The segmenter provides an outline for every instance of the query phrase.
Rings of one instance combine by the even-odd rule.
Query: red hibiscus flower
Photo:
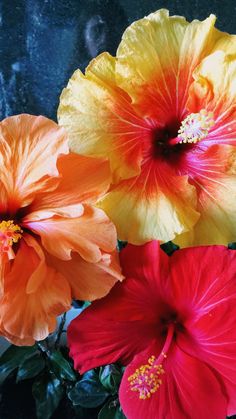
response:
[[[94,303],[71,323],[68,334],[70,349],[70,354],[74,360],[76,368],[82,373],[88,369],[119,360],[127,366],[121,384],[119,396],[123,411],[129,419],[159,419],[208,418],[221,419],[236,412],[236,329],[235,325],[236,311],[236,253],[222,246],[196,248],[179,250],[169,257],[161,250],[157,242],[154,241],[139,247],[128,245],[121,253],[121,262],[126,279],[124,283],[116,285],[108,296]]]

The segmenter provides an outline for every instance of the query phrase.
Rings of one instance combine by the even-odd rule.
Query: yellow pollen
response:
[[[12,249],[13,244],[18,242],[18,241],[22,236],[23,231],[22,230],[17,224],[14,224],[13,220],[4,221],[0,222],[0,253],[1,253],[5,252],[9,254],[9,257],[11,257]]]
[[[187,116],[181,124],[180,128],[178,132],[179,144],[184,143],[196,143],[207,137],[210,130],[215,123],[212,112],[207,112],[204,108],[198,113],[192,113]]]
[[[162,364],[155,364],[156,360],[154,355],[148,359],[148,363],[139,367],[128,379],[132,391],[139,392],[139,399],[145,400],[150,398],[152,394],[156,392],[162,383],[160,376],[165,373]]]

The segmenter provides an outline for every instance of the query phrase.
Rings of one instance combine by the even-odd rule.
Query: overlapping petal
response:
[[[60,271],[67,280],[71,287],[72,297],[75,299],[84,301],[85,300],[93,301],[106,295],[117,281],[121,281],[123,278],[120,267],[118,256],[116,251],[109,253],[102,252],[101,259],[96,263],[90,263],[83,259],[80,255],[73,252],[70,260],[66,261],[60,260],[48,254],[47,257],[47,262],[49,266],[56,268]]]
[[[156,162],[149,162],[144,164],[140,175],[134,178],[128,180],[124,180],[117,185],[110,188],[109,192],[96,204],[107,213],[116,226],[119,238],[134,244],[140,244],[156,238],[164,242],[174,239],[178,235],[190,230],[195,224],[199,217],[195,188],[189,184],[186,176],[176,176],[172,171],[168,171],[168,167],[164,164],[156,164]]]
[[[95,201],[104,195],[108,188],[111,180],[111,175],[108,160],[68,153],[68,140],[63,129],[58,127],[55,123],[43,117],[34,117],[27,114],[5,119],[0,125],[0,172],[1,176],[0,195],[0,333],[18,345],[31,345],[36,340],[44,339],[56,327],[56,316],[69,309],[72,297],[86,300],[100,298],[107,294],[116,281],[123,279],[116,252],[117,235],[115,227],[104,212],[94,206]]]
[[[60,156],[57,161],[57,165],[60,181],[58,185],[58,179],[51,179],[51,183],[54,184],[55,190],[50,191],[50,194],[46,191],[39,191],[35,197],[30,207],[30,212],[46,209],[52,209],[59,208],[86,202],[87,203],[93,203],[107,191],[111,182],[111,175],[108,161],[100,158],[85,157],[74,153],[68,153],[70,154]]]
[[[60,273],[48,267],[44,267],[46,276],[36,290],[27,290],[28,283],[40,265],[40,259],[32,246],[28,246],[24,240],[22,240],[18,251],[11,268],[5,278],[4,285],[4,293],[0,301],[1,305],[0,316],[0,328],[1,332],[14,343],[18,345],[32,345],[35,340],[41,340],[47,337],[49,333],[55,329],[57,316],[70,308],[71,298],[70,288],[67,282]]]
[[[50,178],[53,176],[58,176],[58,170],[56,164],[59,155],[68,153],[68,142],[66,136],[65,131],[52,121],[41,116],[37,117],[30,115],[24,114],[11,117],[4,120],[0,123],[0,154],[1,180],[8,198],[8,211],[13,213],[21,207],[28,205],[32,202],[34,194],[43,188],[50,187]]]
[[[116,244],[116,233],[115,228],[103,211],[88,205],[79,205],[63,208],[63,211],[72,211],[71,217],[61,215],[52,210],[47,212],[43,210],[30,214],[23,219],[23,226],[38,234],[41,238],[43,246],[48,252],[62,260],[66,260],[71,259],[71,251],[76,251],[87,261],[95,263],[101,259],[101,249],[108,252],[115,250]]]
[[[71,323],[68,333],[69,337],[70,353],[74,360],[76,368],[83,372],[91,368],[118,360],[127,365],[120,388],[120,400],[123,411],[129,419],[148,417],[155,419],[188,417],[196,418],[208,416],[223,418],[228,414],[235,413],[236,374],[234,349],[236,338],[234,323],[236,302],[235,270],[236,266],[236,252],[221,246],[203,247],[178,250],[169,258],[163,254],[155,241],[142,246],[128,245],[121,253],[121,264],[127,279],[121,284],[116,285],[108,296],[93,304]],[[151,365],[161,365],[165,373],[160,375]],[[161,379],[159,387],[155,387],[157,377]],[[134,373],[136,381],[128,380]]]

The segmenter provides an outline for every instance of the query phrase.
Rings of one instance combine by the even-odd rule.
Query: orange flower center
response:
[[[179,130],[178,131],[178,144],[185,143],[191,143],[195,144],[208,136],[209,131],[215,123],[213,117],[213,112],[207,112],[204,108],[198,113],[192,113],[187,116],[182,122]]]
[[[156,392],[162,383],[161,377],[165,372],[163,366],[163,362],[167,357],[167,353],[170,347],[173,338],[175,327],[173,323],[169,325],[166,340],[161,353],[158,358],[153,355],[149,358],[147,364],[141,366],[130,376],[128,378],[129,384],[130,382],[131,391],[139,392],[139,399],[143,400],[148,399]]]
[[[0,253],[8,253],[10,259],[11,257],[12,259],[12,252],[13,254],[12,248],[13,244],[18,242],[18,241],[22,236],[23,231],[22,230],[17,224],[14,224],[13,220],[4,221],[5,221],[0,222]]]

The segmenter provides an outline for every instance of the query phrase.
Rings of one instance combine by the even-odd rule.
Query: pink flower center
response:
[[[4,221],[0,222],[0,254],[7,253],[9,258],[10,259],[14,258],[14,253],[12,249],[13,244],[18,242],[18,241],[22,236],[23,231],[21,229],[17,224],[14,224],[13,220]]]
[[[127,378],[130,384],[131,390],[135,392],[139,392],[139,398],[143,400],[150,398],[152,394],[156,392],[162,383],[161,377],[164,373],[163,362],[167,357],[168,352],[174,335],[175,327],[174,323],[170,323],[168,327],[168,331],[166,339],[161,353],[158,358],[153,355],[149,358],[147,364],[140,366],[132,375]]]
[[[154,130],[152,144],[153,142],[153,157],[173,158],[187,150],[208,136],[210,130],[213,126],[215,122],[213,118],[213,113],[203,109],[198,113],[191,113],[180,123],[177,121],[173,121],[163,128],[158,128]]]
[[[192,113],[187,116],[181,124],[180,128],[178,132],[178,140],[179,138],[178,144],[187,143],[191,144],[196,143],[207,137],[210,130],[214,124],[213,113],[207,111],[204,109],[197,113]]]

